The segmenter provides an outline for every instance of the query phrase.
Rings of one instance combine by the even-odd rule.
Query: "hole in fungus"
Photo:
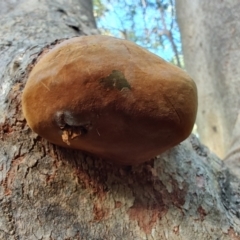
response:
[[[60,111],[56,113],[55,118],[55,122],[58,127],[62,130],[62,140],[68,145],[70,145],[70,140],[72,140],[76,138],[84,135],[88,133],[88,132],[92,127],[91,123],[88,121],[83,121],[80,116],[74,116],[76,115],[69,111]]]
[[[88,130],[85,126],[80,126],[74,127],[66,125],[62,130],[62,138],[63,142],[67,144],[68,145],[70,145],[70,140],[74,140],[74,139],[84,135],[87,134]]]

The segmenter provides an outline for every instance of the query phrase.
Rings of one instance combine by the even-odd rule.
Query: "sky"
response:
[[[156,6],[157,0],[109,0],[101,0],[102,4],[106,7],[107,11],[105,11],[101,18],[97,18],[97,24],[99,29],[106,29],[105,34],[109,34],[120,38],[124,38],[124,33],[128,32],[127,33],[128,39],[133,41],[168,61],[172,60],[174,56],[174,53],[172,49],[172,46],[167,38],[163,34],[165,25],[165,29],[171,29],[172,17],[172,11],[174,10],[170,4],[168,4],[172,1],[166,0],[158,1],[164,3],[166,7],[164,14],[164,20],[161,16],[160,11]],[[181,51],[180,34],[175,21],[172,30],[173,35],[178,49]],[[158,37],[161,35],[163,37]]]

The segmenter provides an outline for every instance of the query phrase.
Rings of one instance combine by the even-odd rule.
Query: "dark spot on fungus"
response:
[[[121,91],[122,89],[126,88],[131,89],[131,87],[127,80],[122,72],[117,70],[113,70],[111,74],[109,76],[100,79],[100,83],[106,88],[111,89],[115,88]]]

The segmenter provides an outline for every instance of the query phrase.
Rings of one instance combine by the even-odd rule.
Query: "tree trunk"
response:
[[[58,0],[51,1],[21,0],[17,6],[14,0],[3,2],[0,9],[5,15],[1,19],[0,31],[2,36],[0,44],[1,63],[0,68],[1,75],[0,104],[0,239],[87,239],[174,239],[240,239],[238,235],[240,231],[239,192],[239,179],[232,175],[221,160],[209,152],[207,148],[200,144],[197,138],[192,135],[187,140],[165,153],[143,164],[136,166],[116,166],[96,157],[85,154],[79,151],[62,148],[51,144],[34,133],[29,128],[22,114],[21,103],[22,92],[33,63],[46,45],[50,48],[59,42],[54,40],[79,35],[96,33],[91,2],[84,0],[74,0],[70,1]]]
[[[187,0],[176,1],[177,12],[182,38],[183,49],[186,69],[196,82],[199,90],[199,108],[197,120],[198,129],[201,140],[214,152],[221,158],[225,157],[232,160],[237,158],[236,154],[239,154],[240,117],[238,117],[240,105],[240,100],[239,96],[240,90],[239,78],[240,74],[240,67],[239,63],[240,51],[239,45],[240,31],[240,5],[238,0],[230,0],[224,1],[212,0],[214,1],[200,0],[193,1]]]

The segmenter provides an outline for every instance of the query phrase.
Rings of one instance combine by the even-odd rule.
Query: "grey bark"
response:
[[[239,14],[240,8],[239,0],[233,0],[221,1],[215,0],[211,1],[203,0],[198,0],[194,1],[188,0],[178,0],[176,3],[177,12],[182,38],[183,49],[186,68],[189,73],[197,83],[199,95],[199,108],[197,122],[199,132],[201,140],[213,151],[221,158],[227,158],[232,161],[240,157],[235,155],[239,153],[239,147],[240,119],[239,114],[240,100],[239,96],[240,90],[239,78],[240,74],[240,66],[239,62],[240,52],[240,18]]]
[[[1,35],[0,46],[0,147],[0,239],[87,239],[186,239],[239,239],[240,228],[239,197],[239,179],[231,173],[221,161],[205,147],[192,135],[187,140],[165,153],[139,166],[116,166],[96,157],[74,150],[64,149],[49,143],[30,130],[22,114],[21,107],[21,95],[33,62],[44,46],[58,39],[79,35],[96,33],[94,19],[91,12],[91,4],[85,0],[26,1],[22,0],[20,4],[14,7],[14,1],[8,1],[8,8],[2,11],[8,14],[1,18],[0,31]]]

